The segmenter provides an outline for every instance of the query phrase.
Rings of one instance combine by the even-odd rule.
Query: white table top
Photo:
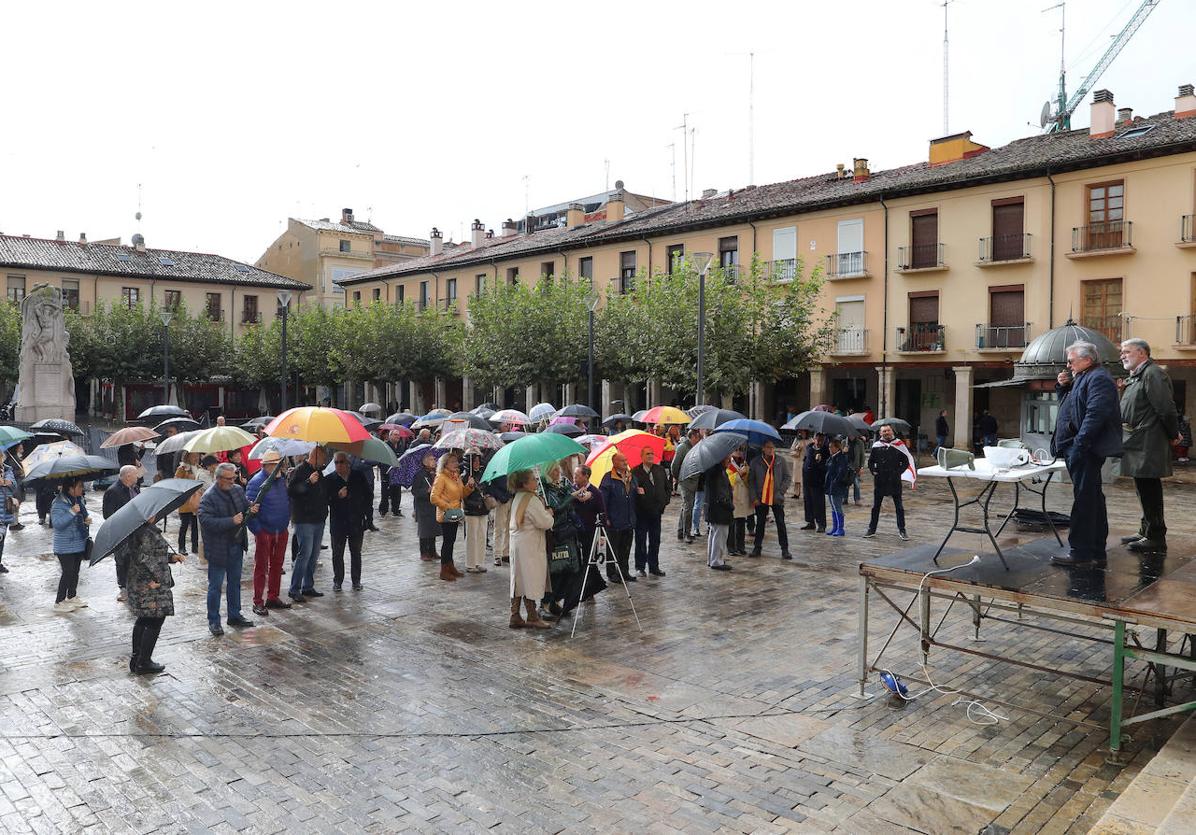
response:
[[[948,470],[938,465],[918,469],[919,477],[965,478],[979,481],[1012,483],[1045,476],[1050,473],[1064,471],[1067,465],[1061,460],[1043,465],[1030,464],[1012,468],[996,468],[984,457],[975,458],[975,470],[969,469],[966,465]]]

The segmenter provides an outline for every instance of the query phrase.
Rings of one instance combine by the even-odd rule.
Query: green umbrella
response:
[[[0,426],[0,449],[5,449],[32,437],[32,434],[24,431],[12,426]]]
[[[538,433],[525,436],[501,448],[491,459],[482,476],[482,482],[487,481],[516,472],[544,466],[573,455],[587,455],[587,449],[572,439],[556,433]]]

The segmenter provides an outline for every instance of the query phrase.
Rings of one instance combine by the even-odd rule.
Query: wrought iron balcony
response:
[[[898,271],[905,272],[920,270],[940,270],[945,268],[944,253],[944,244],[940,243],[933,244],[918,244],[898,247]]]
[[[1196,220],[1196,215],[1189,214],[1181,217],[1181,228],[1180,243],[1185,244],[1196,244],[1196,223],[1193,222]]]
[[[243,310],[240,324],[254,324],[262,322],[262,315],[260,311]]]
[[[782,259],[768,262],[768,272],[770,280],[774,282],[786,282],[791,281],[796,277],[797,265],[796,259]]]
[[[856,328],[844,328],[836,331],[834,343],[831,350],[832,354],[842,355],[849,354],[864,354],[868,352],[868,329]]]
[[[221,308],[212,308],[210,307],[205,309],[205,314],[210,321],[217,322],[224,322],[224,310]]]
[[[941,324],[930,322],[916,322],[907,327],[896,327],[896,340],[897,350],[904,353],[921,352],[945,352],[945,327]]]
[[[1082,315],[1080,325],[1100,332],[1117,345],[1124,339],[1128,337],[1128,328],[1125,321],[1126,317],[1120,313],[1102,316]]]
[[[1132,222],[1119,220],[1096,223],[1073,228],[1072,250],[1070,255],[1098,254],[1132,249]]]
[[[1176,322],[1175,343],[1177,346],[1196,347],[1196,316],[1190,315],[1176,316]]]
[[[986,265],[1008,262],[1023,261],[1031,259],[1031,234],[1020,234],[997,235],[979,238],[979,264]]]
[[[866,251],[839,253],[826,256],[827,260],[826,274],[829,279],[839,279],[867,277]]]
[[[1022,349],[1027,345],[1030,335],[1030,323],[1026,322],[1016,325],[996,325],[988,323],[976,324],[976,348],[980,350],[993,350]]]

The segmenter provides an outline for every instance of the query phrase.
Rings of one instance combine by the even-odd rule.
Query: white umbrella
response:
[[[227,426],[219,426],[193,432],[181,448],[186,452],[193,452],[210,453],[227,451],[237,449],[254,444],[257,440],[254,436],[237,427]]]
[[[556,414],[557,410],[552,404],[546,402],[537,404],[530,410],[529,415],[531,422],[536,422],[550,418]]]
[[[186,443],[201,432],[206,430],[194,430],[186,432],[182,432],[163,440],[155,445],[155,453],[159,455],[172,453],[182,451]]]
[[[488,419],[492,424],[499,425],[506,423],[512,424],[527,425],[533,421],[527,414],[515,409],[504,409],[493,414]]]
[[[269,436],[258,441],[249,452],[248,460],[260,460],[268,451],[275,450],[284,458],[293,456],[306,455],[317,445],[313,442],[303,441],[294,439]]]

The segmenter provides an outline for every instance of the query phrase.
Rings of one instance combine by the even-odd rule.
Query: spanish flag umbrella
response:
[[[319,444],[337,443],[344,444],[367,440],[372,436],[360,422],[350,413],[334,408],[311,406],[291,408],[273,420],[264,430],[268,436],[313,442]]]
[[[641,463],[642,452],[645,448],[653,450],[656,456],[656,463],[659,463],[665,446],[665,439],[642,430],[630,429],[609,437],[602,445],[593,448],[585,463],[592,469],[590,483],[596,486],[600,485],[603,477],[612,469],[612,460],[615,453],[619,452],[626,456],[631,467],[635,467]]]
[[[668,425],[688,425],[692,419],[683,411],[674,407],[666,406],[658,406],[646,411],[639,419],[643,423],[657,425],[663,424]]]

